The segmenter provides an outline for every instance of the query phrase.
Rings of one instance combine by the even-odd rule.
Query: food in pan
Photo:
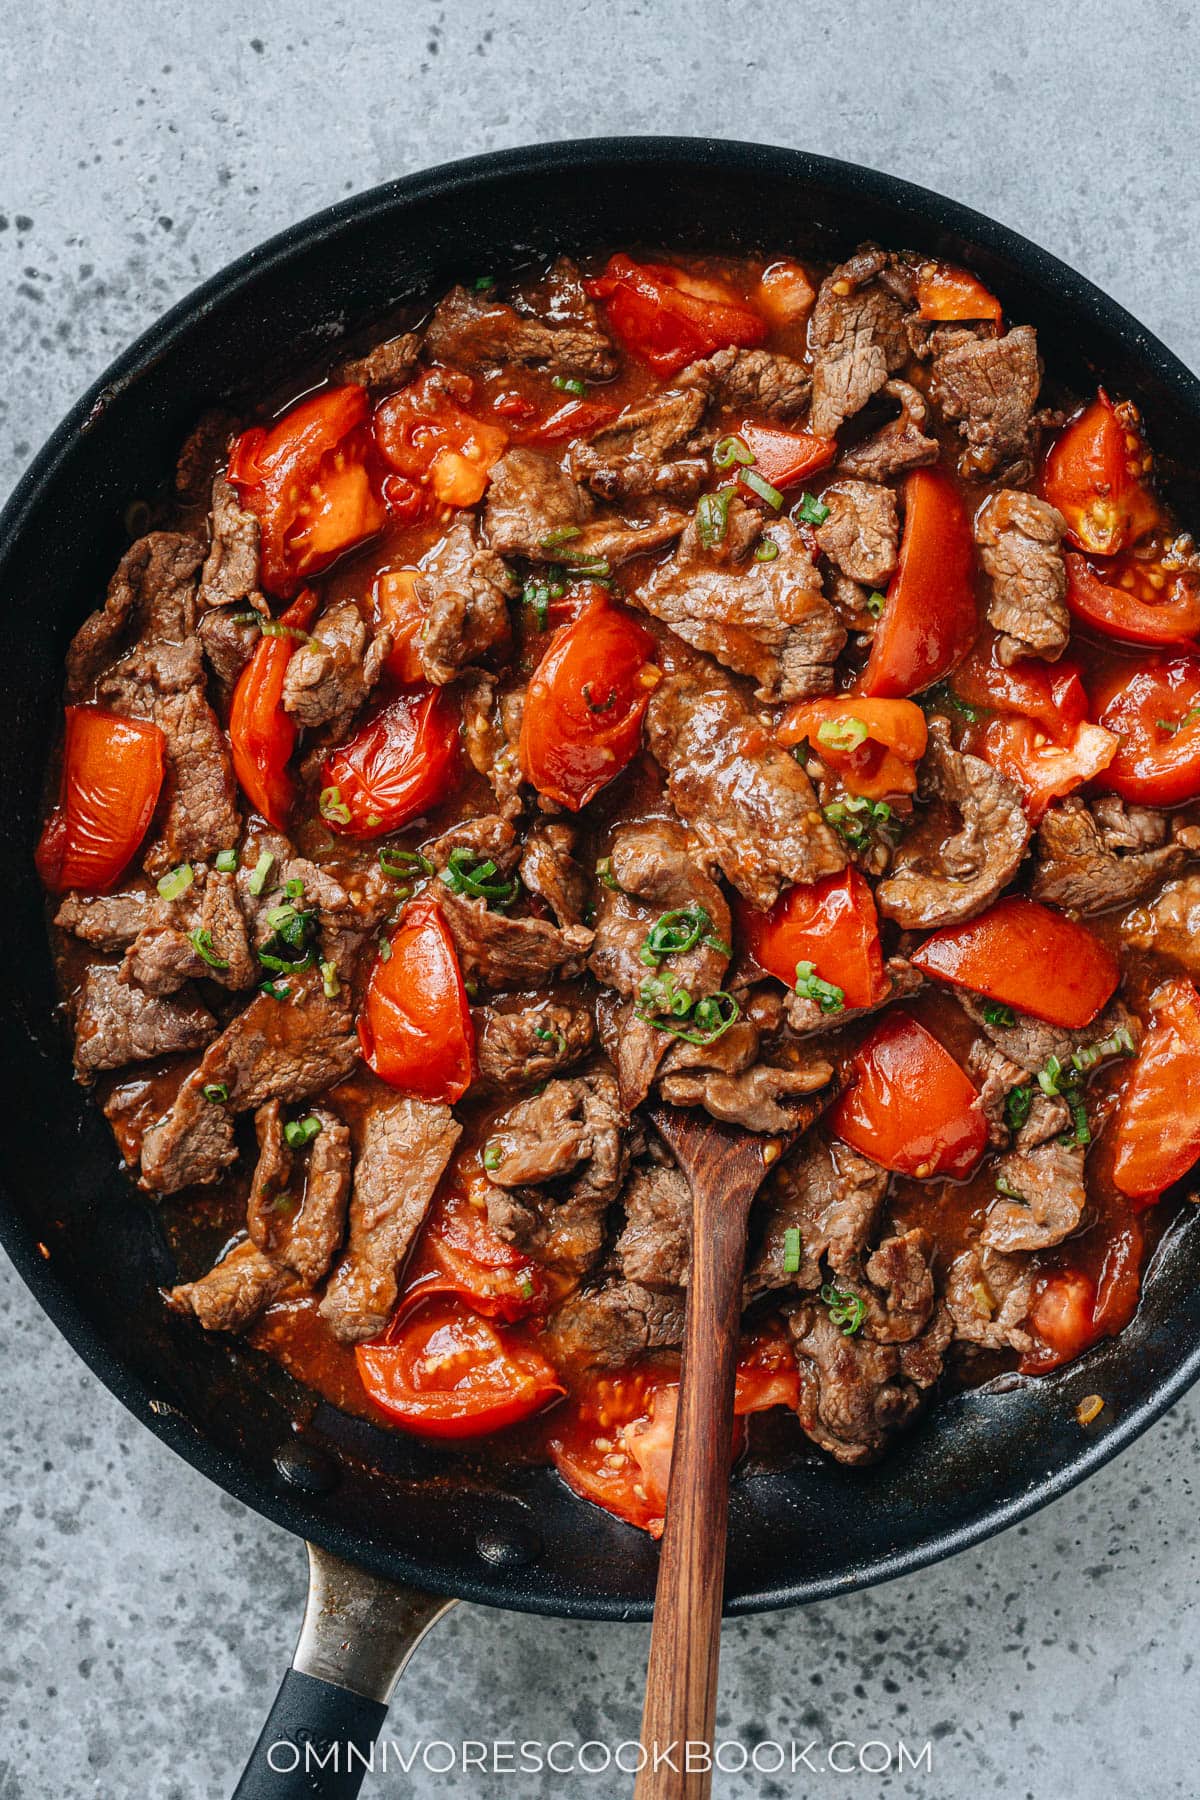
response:
[[[92,1086],[129,1168],[161,1205],[182,1278],[163,1298],[184,1329],[240,1333],[339,1404],[436,1440],[494,1439],[496,1455],[550,1457],[575,1491],[640,1526],[661,1528],[689,1260],[687,1187],[646,1117],[648,1102],[692,1108],[788,1143],[750,1219],[734,1454],[758,1412],[846,1464],[867,1463],[946,1386],[1057,1367],[1128,1323],[1169,1192],[1200,1157],[1200,557],[1157,490],[1151,447],[1128,397],[1059,392],[1035,339],[969,271],[865,244],[844,262],[611,255],[497,282],[486,272],[333,367],[304,371],[252,413],[206,417],[68,655],[62,758],[39,847],[80,1080]]]

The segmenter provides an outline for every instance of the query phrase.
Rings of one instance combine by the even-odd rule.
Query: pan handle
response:
[[[397,1681],[424,1635],[456,1601],[430,1595],[383,1580],[309,1542],[310,1581],[305,1616],[293,1659],[232,1800],[354,1800],[371,1765],[373,1749]]]

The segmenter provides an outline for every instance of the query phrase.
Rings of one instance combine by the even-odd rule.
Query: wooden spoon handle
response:
[[[687,1745],[696,1744],[699,1764],[710,1754],[715,1716],[726,1541],[734,1387],[745,1248],[746,1207],[725,1194],[712,1205],[697,1198],[684,1353],[672,1469],[657,1586],[641,1737],[647,1759],[635,1782],[634,1800],[707,1800],[711,1790],[712,1769],[687,1769]]]

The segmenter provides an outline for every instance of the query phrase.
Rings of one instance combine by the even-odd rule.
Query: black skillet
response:
[[[389,184],[296,226],[207,283],[128,350],[54,432],[0,519],[1,859],[6,922],[0,968],[0,1238],[47,1313],[108,1387],[151,1429],[224,1489],[316,1546],[316,1585],[297,1660],[241,1794],[354,1793],[359,1774],[284,1774],[293,1745],[376,1732],[397,1666],[448,1596],[558,1616],[644,1620],[652,1607],[657,1551],[648,1538],[573,1497],[545,1468],[500,1476],[318,1405],[314,1413],[283,1373],[234,1343],[209,1339],[163,1310],[156,1290],[174,1271],[154,1207],[120,1172],[107,1125],[72,1081],[54,993],[40,894],[30,862],[44,770],[56,729],[62,655],[71,632],[96,601],[127,540],[122,521],[131,500],[160,491],[180,441],[205,406],[258,391],[399,302],[551,253],[625,243],[688,250],[792,250],[839,258],[865,236],[968,263],[1001,298],[1008,316],[1035,324],[1048,365],[1081,393],[1097,379],[1141,404],[1170,494],[1185,521],[1200,518],[1194,446],[1200,442],[1200,384],[1159,341],[1089,283],[1018,235],[950,201],[877,172],[797,152],[746,144],[651,138],[569,143],[477,158]],[[1159,1247],[1136,1322],[1058,1377],[959,1395],[938,1405],[877,1469],[852,1473],[815,1457],[735,1477],[729,1519],[727,1607],[732,1614],[797,1604],[922,1568],[1022,1518],[1092,1472],[1157,1418],[1200,1373],[1200,1217],[1186,1207]],[[1076,1401],[1093,1391],[1107,1398],[1101,1420],[1085,1432],[1074,1419]],[[260,1758],[274,1739],[285,1740],[268,1775]]]

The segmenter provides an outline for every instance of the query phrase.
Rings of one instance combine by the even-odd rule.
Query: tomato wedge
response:
[[[975,275],[955,265],[944,263],[926,263],[918,271],[916,290],[920,316],[925,320],[937,322],[990,320],[999,325],[1002,315],[1000,303]]]
[[[1124,1085],[1117,1116],[1114,1182],[1121,1192],[1142,1205],[1152,1204],[1165,1190],[1186,1175],[1200,1157],[1200,994],[1192,982],[1181,977],[1164,982],[1151,996],[1151,1019],[1136,1060]]]
[[[1116,664],[1094,687],[1099,723],[1118,738],[1118,750],[1101,777],[1102,785],[1131,801],[1152,806],[1174,806],[1200,796],[1200,659],[1183,657]]]
[[[787,490],[832,462],[837,452],[837,440],[805,432],[746,421],[737,428],[737,434],[753,454],[755,471],[770,484],[780,490]]]
[[[434,1293],[450,1294],[483,1316],[511,1323],[547,1307],[549,1296],[546,1278],[539,1264],[490,1230],[485,1203],[469,1186],[458,1182],[439,1191],[406,1271],[405,1288],[400,1301],[401,1312]]]
[[[875,1006],[888,992],[879,937],[877,913],[870,885],[856,869],[850,867],[812,884],[791,887],[767,913],[738,900],[734,910],[744,947],[759,967],[791,988],[795,986],[797,963],[812,962],[816,976],[841,990],[847,1008]]]
[[[1091,1278],[1081,1270],[1069,1269],[1049,1275],[1035,1298],[1028,1320],[1039,1343],[1022,1357],[1020,1368],[1022,1373],[1045,1373],[1077,1357],[1103,1335],[1095,1323],[1096,1287]]]
[[[390,675],[401,684],[411,686],[424,683],[424,671],[416,647],[424,619],[416,585],[423,573],[415,566],[381,571],[377,576],[372,591],[376,623],[388,626],[393,641],[386,666]]]
[[[1069,741],[1056,741],[1039,725],[1027,719],[1007,717],[990,720],[973,748],[1020,789],[1026,814],[1033,825],[1039,824],[1052,800],[1066,796],[1087,781],[1096,778],[1110,765],[1118,749],[1118,738],[1102,727],[1086,722],[1075,727]]]
[[[497,1330],[490,1322],[451,1300],[435,1297],[391,1324],[379,1339],[355,1347],[359,1375],[370,1398],[402,1429],[427,1437],[460,1439],[486,1436],[531,1416],[565,1391],[554,1369],[529,1342]]]
[[[1118,408],[1101,388],[1096,399],[1072,419],[1051,447],[1044,462],[1040,486],[1043,497],[1064,514],[1069,540],[1084,552],[1111,556],[1160,523],[1160,509],[1144,484],[1149,458],[1134,408],[1127,403]]]
[[[434,898],[419,897],[408,904],[388,943],[390,954],[375,961],[357,1027],[362,1053],[370,1068],[389,1085],[413,1097],[452,1104],[468,1089],[474,1074],[474,1029],[454,943]]]
[[[965,923],[934,932],[910,957],[913,965],[929,975],[1054,1024],[1077,1030],[1090,1023],[1110,999],[1120,980],[1120,965],[1112,951],[1084,925],[1022,895],[1004,897],[984,913]]]
[[[758,304],[776,326],[784,327],[793,324],[804,318],[811,309],[816,299],[816,291],[802,265],[782,259],[769,265],[760,279],[758,291]]]
[[[96,894],[111,888],[125,870],[144,837],[154,813],[164,777],[165,738],[159,727],[151,722],[121,717],[93,707],[69,706],[65,708],[65,731],[59,799],[43,830],[34,857],[43,885],[57,894],[73,889]]]
[[[927,723],[920,706],[905,699],[879,699],[849,695],[799,702],[791,707],[776,732],[779,742],[789,748],[806,740],[822,762],[837,773],[845,789],[853,795],[875,799],[916,792],[916,769],[927,745]]]
[[[852,1058],[847,1087],[830,1114],[832,1129],[848,1144],[892,1171],[924,1179],[936,1176],[965,1177],[977,1164],[987,1144],[987,1122],[979,1106],[977,1090],[947,1050],[909,1012],[890,1009]]]
[[[1069,741],[1075,727],[1088,719],[1089,705],[1078,665],[1067,659],[1051,664],[1032,658],[1018,659],[1009,665],[1001,664],[997,656],[998,635],[989,629],[984,632],[969,656],[955,669],[949,683],[954,694],[969,706],[991,712],[1022,715],[1040,724],[1049,735],[1060,741]]]
[[[628,765],[640,745],[643,714],[660,674],[652,662],[654,638],[638,622],[600,597],[590,602],[577,619],[556,631],[529,685],[518,748],[522,771],[539,793],[576,812]]]
[[[724,284],[696,278],[670,265],[638,264],[621,252],[611,257],[602,275],[586,283],[588,294],[604,301],[609,325],[626,349],[648,363],[657,375],[667,376],[723,347],[736,345],[751,347],[763,344],[768,333],[765,321]]]
[[[518,434],[520,442],[540,444],[554,443],[580,437],[587,437],[613,421],[618,415],[618,408],[611,404],[585,399],[575,399],[560,406],[540,422],[527,427]]]
[[[491,468],[509,445],[509,432],[494,420],[481,420],[465,409],[474,396],[474,384],[467,374],[430,368],[414,382],[385,398],[374,411],[373,428],[377,448],[389,467],[435,502],[459,508],[475,505],[484,496]],[[392,490],[384,489],[391,505]]]
[[[236,684],[231,705],[229,729],[234,767],[238,782],[257,811],[275,828],[286,831],[295,799],[295,785],[287,768],[297,740],[297,726],[281,705],[286,669],[299,640],[292,633],[304,633],[313,622],[320,601],[315,591],[306,588],[278,620],[278,634],[263,634]]]
[[[1092,1320],[1100,1336],[1112,1336],[1124,1329],[1135,1313],[1140,1295],[1142,1258],[1144,1253],[1144,1234],[1139,1219],[1135,1216],[1126,1219],[1116,1230],[1109,1226],[1110,1234],[1098,1280]]]
[[[1200,630],[1200,573],[1190,570],[1168,572],[1156,563],[1143,563],[1133,557],[1124,557],[1107,565],[1102,574],[1096,571],[1078,553],[1066,552],[1067,604],[1075,620],[1105,635],[1128,643],[1193,649]]]
[[[321,813],[332,830],[342,836],[369,839],[394,832],[451,795],[461,773],[461,749],[458,716],[444,689],[419,686],[403,689],[379,707],[349,741],[333,750],[322,767]]]
[[[227,477],[237,490],[242,505],[259,517],[261,540],[261,582],[269,593],[288,597],[304,578],[326,567],[343,552],[379,531],[386,519],[374,468],[370,435],[366,425],[369,401],[362,386],[349,384],[318,393],[299,403],[269,428],[253,427],[239,437],[231,455]]]
[[[874,635],[869,659],[858,686],[867,696],[896,697],[908,696],[942,679],[965,655],[974,641],[978,626],[974,587],[974,553],[970,519],[951,479],[938,468],[912,470],[903,486],[905,517],[897,570],[888,587],[884,608]]]

